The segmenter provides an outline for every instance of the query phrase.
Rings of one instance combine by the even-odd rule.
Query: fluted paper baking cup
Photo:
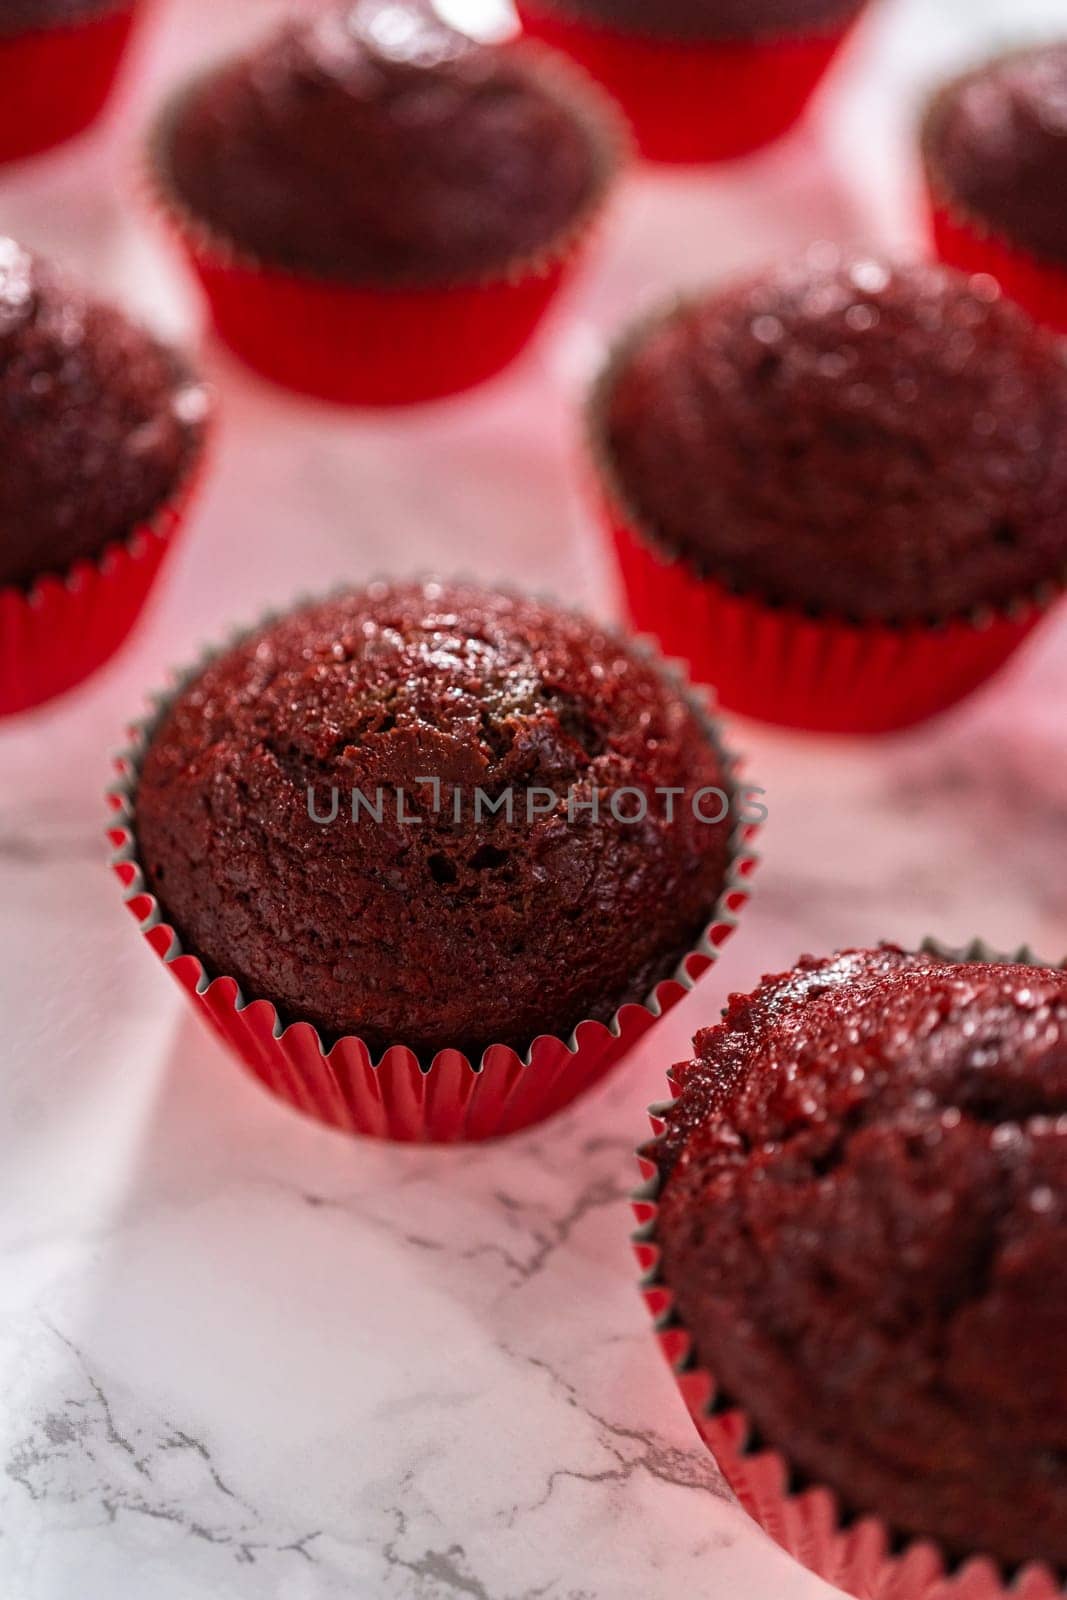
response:
[[[185,950],[163,907],[146,886],[134,832],[137,785],[147,746],[177,695],[217,656],[278,617],[272,612],[202,657],[168,692],[154,697],[152,714],[132,730],[132,742],[117,760],[119,779],[108,798],[115,816],[109,835],[114,850],[112,865],[141,933],[202,1014],[251,1073],[274,1094],[307,1115],[346,1132],[402,1141],[447,1142],[494,1139],[536,1123],[559,1111],[612,1070],[647,1029],[689,991],[717,957],[749,897],[757,825],[735,821],[727,873],[703,935],[678,965],[667,971],[643,1001],[622,1004],[608,1023],[583,1019],[566,1039],[541,1034],[522,1053],[505,1044],[490,1044],[476,1062],[459,1049],[442,1048],[427,1067],[401,1040],[377,1055],[355,1034],[328,1041],[311,1023],[280,1015],[270,999],[245,994],[234,978],[208,970],[194,952]],[[736,791],[739,760],[728,750],[709,704],[670,664],[663,664],[698,712],[718,753],[729,789]]]
[[[643,1182],[632,1198],[638,1228],[631,1238],[642,1277],[641,1292],[654,1321],[657,1338],[695,1425],[743,1508],[776,1542],[810,1570],[858,1600],[1065,1600],[1067,1575],[1038,1560],[1011,1571],[981,1550],[961,1559],[948,1554],[929,1538],[915,1538],[889,1525],[874,1511],[847,1509],[836,1490],[807,1478],[774,1441],[763,1438],[746,1410],[719,1386],[710,1367],[701,1361],[661,1276],[657,1226],[661,1182],[656,1153],[670,1107],[670,1102],[649,1109],[654,1138],[637,1151]],[[1010,954],[997,953],[980,940],[958,949],[928,938],[921,948],[955,962],[982,961],[1055,967],[1025,947]],[[671,1091],[677,1096],[679,1086],[670,1078]]]
[[[937,255],[946,264],[970,274],[986,274],[995,278],[1006,295],[1021,305],[1036,321],[1058,333],[1067,333],[1067,267],[1038,259],[947,200],[935,187],[929,193],[930,228]]]
[[[140,0],[110,4],[80,19],[8,34],[0,30],[0,164],[43,152],[83,132],[100,115],[113,88],[128,45]]]
[[[779,139],[796,124],[856,22],[801,37],[763,36],[747,40],[673,38],[657,32],[639,34],[568,14],[565,6],[548,0],[515,0],[525,34],[568,54],[617,99],[632,125],[640,152],[649,160],[667,163],[709,163],[741,157]]]
[[[606,412],[614,379],[638,341],[656,321],[675,313],[678,303],[631,328],[618,343],[592,393],[586,415],[586,441],[592,468],[592,497],[616,560],[634,627],[655,637],[666,654],[684,659],[694,680],[713,685],[722,708],[780,726],[821,733],[882,734],[913,726],[956,705],[997,674],[1067,591],[1067,568],[1056,577],[998,605],[936,622],[864,623],[773,604],[752,593],[735,592],[670,550],[629,500],[614,465],[606,435]]]
[[[147,197],[183,250],[206,295],[218,337],[251,368],[286,388],[345,406],[391,407],[433,400],[474,387],[503,370],[529,344],[554,299],[580,263],[601,220],[627,150],[627,133],[616,111],[597,86],[566,61],[534,46],[520,51],[529,70],[575,113],[588,135],[597,170],[590,198],[568,226],[535,253],[517,258],[479,278],[445,283],[352,284],[259,261],[207,224],[184,203],[173,180],[169,156],[175,126],[189,100],[202,91],[219,69],[197,77],[174,96],[158,118],[150,139],[145,173]]]

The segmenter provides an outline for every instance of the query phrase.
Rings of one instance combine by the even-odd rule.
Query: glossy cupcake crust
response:
[[[286,27],[256,51],[198,86],[178,109],[167,132],[165,158],[175,195],[194,217],[260,263],[351,284],[444,283],[477,280],[534,258],[561,237],[594,200],[604,181],[604,158],[588,125],[540,73],[508,51],[480,46],[443,23],[425,0],[358,0]]]
[[[776,38],[809,37],[836,30],[850,23],[863,8],[867,0],[663,0],[651,5],[648,0],[530,0],[530,9],[594,23],[636,35],[715,40],[747,40],[769,35]]]
[[[356,1033],[373,1049],[404,1043],[427,1057],[450,1045],[476,1058],[490,1042],[524,1046],[542,1032],[565,1036],[585,1016],[607,1020],[625,999],[643,999],[700,937],[724,881],[732,822],[702,824],[679,798],[674,823],[654,800],[644,823],[621,824],[603,803],[599,822],[585,809],[568,820],[566,795],[587,801],[595,789],[717,786],[726,781],[705,725],[656,668],[617,638],[565,612],[461,584],[379,585],[319,604],[266,627],[219,659],[178,696],[147,751],[135,800],[135,828],[146,882],[185,944],[213,973],[236,976],[247,996],[272,999],[287,1020],[311,1020],[329,1037]],[[351,821],[352,790],[374,801],[381,786],[387,796],[380,824],[363,809]],[[479,788],[494,802],[513,792],[513,817],[474,809]],[[336,786],[340,814],[326,826],[309,817],[308,789],[314,789],[317,814],[328,815]],[[545,810],[529,819],[527,791],[549,791]],[[416,824],[399,821],[394,794],[399,786]]]
[[[767,979],[752,996],[734,996],[722,1024],[698,1034],[658,1155],[662,1178],[657,1232],[662,1274],[701,1363],[750,1414],[766,1443],[783,1452],[805,1478],[834,1487],[852,1511],[877,1513],[899,1533],[932,1537],[956,1557],[985,1552],[1009,1565],[1036,1559],[1067,1564],[1067,1160],[1067,973],[1042,968],[948,961],[889,947],[802,961],[793,972]]]
[[[1005,302],[989,278],[967,279],[940,267],[894,266],[819,249],[804,262],[684,306],[640,329],[617,355],[594,400],[592,423],[600,461],[630,521],[702,574],[762,600],[854,621],[937,621],[1019,598],[1061,575],[1067,560],[1067,367],[1060,346]]]
[[[1067,212],[1062,201],[1067,189],[1067,41],[998,58],[944,89],[930,109],[924,131],[924,152],[936,194],[990,230],[1040,258],[1067,268]]]
[[[62,573],[81,557],[93,557],[152,518],[172,496],[201,444],[208,407],[207,391],[179,364],[176,356],[110,306],[99,303],[45,261],[8,239],[0,239],[0,586],[28,587],[43,573]]]

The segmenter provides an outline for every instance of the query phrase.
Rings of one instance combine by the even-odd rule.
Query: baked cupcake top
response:
[[[167,184],[191,215],[251,256],[271,265],[349,282],[460,281],[490,276],[559,245],[601,195],[612,164],[613,123],[591,87],[580,99],[570,76],[508,50],[480,45],[444,23],[425,0],[352,0],[317,17],[291,23],[252,54],[197,83],[164,120],[158,146]]]
[[[947,960],[888,947],[802,960],[793,972],[766,979],[753,995],[734,995],[721,1025],[698,1034],[659,1153],[663,1180],[657,1231],[662,1273],[697,1352],[731,1398],[749,1410],[764,1441],[784,1453],[807,1478],[834,1486],[852,1511],[875,1511],[899,1532],[935,1537],[951,1554],[990,1553],[1008,1564],[1035,1558],[1067,1563],[1067,998],[1067,973],[1040,968]]]
[[[766,35],[790,37],[824,33],[844,26],[858,15],[868,0],[660,0],[653,6],[646,0],[533,0],[533,8],[600,24],[631,33],[682,38],[745,39]]]
[[[1060,345],[1002,299],[992,279],[963,277],[940,267],[842,259],[827,247],[799,264],[685,304],[641,327],[618,351],[592,401],[593,438],[615,500],[649,537],[708,576],[768,601],[863,621],[936,620],[1023,596],[1067,566],[1067,366]]]
[[[136,0],[4,0],[0,13],[0,36],[79,23],[105,13],[131,10]]]
[[[208,393],[172,352],[111,307],[95,300],[45,260],[0,237],[0,585],[27,587],[40,575],[63,572],[80,558],[96,556],[109,544],[127,537],[155,514],[172,495],[199,448],[208,411]]]
[[[182,690],[150,740],[135,797],[135,831],[146,882],[184,943],[215,974],[236,976],[248,998],[272,999],[286,1020],[311,1020],[328,1036],[357,1033],[374,1049],[406,1043],[426,1058],[449,1045],[476,1055],[493,1041],[524,1047],[542,1032],[565,1036],[585,1016],[608,1020],[623,1000],[643,1000],[700,938],[725,881],[732,821],[701,822],[680,797],[672,808],[654,797],[655,786],[731,788],[708,727],[657,665],[595,624],[547,605],[458,583],[378,584],[315,604],[262,628],[216,660]],[[620,823],[609,808],[609,795],[625,786],[650,796],[645,822]],[[638,814],[639,796],[617,801],[622,814]],[[599,819],[587,809],[595,789],[602,791]]]
[[[1067,216],[1062,199],[1067,190],[1067,45],[1065,41],[999,57],[951,84],[937,96],[924,123],[924,152],[935,190],[982,225],[1039,257],[1067,266]]]

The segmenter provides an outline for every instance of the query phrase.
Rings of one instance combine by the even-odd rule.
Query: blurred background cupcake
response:
[[[631,121],[642,155],[665,162],[710,162],[743,156],[781,137],[795,124],[846,39],[867,0],[660,0],[515,0],[525,33],[570,53],[618,99]]]
[[[625,334],[596,386],[589,408],[590,439],[633,620],[718,690],[725,706],[774,722],[823,731],[877,732],[911,724],[956,702],[1001,665],[1061,591],[1067,564],[1067,370],[1061,345],[1003,299],[991,277],[966,278],[938,266],[896,265],[818,247],[799,263],[668,308]]]
[[[621,123],[608,99],[562,60],[480,44],[447,24],[425,0],[352,0],[287,24],[253,52],[192,82],[169,104],[155,127],[151,151],[153,187],[205,288],[219,335],[251,365],[282,384],[335,401],[368,404],[401,404],[450,393],[490,378],[522,350],[583,249],[615,178],[624,143]]]
[[[121,312],[90,297],[73,281],[11,239],[0,239],[0,641],[0,714],[24,710],[72,687],[113,654],[135,622],[180,521],[201,459],[210,407],[208,393],[180,356],[126,319]]]
[[[415,582],[353,590],[264,625],[190,676],[152,722],[126,762],[116,865],[147,938],[199,998],[251,1069],[284,1098],[339,1127],[402,1138],[487,1137],[542,1118],[588,1087],[704,969],[732,921],[749,865],[732,763],[705,711],[653,659],[596,625],[552,606],[460,583]]]
[[[951,1592],[988,1600],[1010,1593],[1053,1598],[1067,1569],[1067,1373],[1061,1356],[1067,1334],[1067,972],[971,951],[911,953],[888,946],[801,960],[797,968],[732,999],[721,1023],[696,1035],[693,1060],[674,1070],[675,1102],[656,1119],[662,1134],[644,1153],[650,1182],[638,1252],[651,1269],[647,1292],[698,1426],[746,1509],[808,1566],[856,1596],[942,1597],[945,1573],[967,1568]]]
[[[1067,333],[1067,104],[1067,40],[1000,56],[949,84],[934,99],[925,117],[922,142],[936,248],[944,260],[965,270],[991,272],[1037,319]]]
[[[84,131],[101,113],[114,86],[142,0],[5,0],[0,12],[0,162],[12,161],[45,151]]]

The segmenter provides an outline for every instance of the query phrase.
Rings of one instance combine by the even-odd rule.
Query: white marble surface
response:
[[[106,760],[145,689],[222,627],[300,589],[381,569],[434,565],[515,577],[611,608],[608,572],[572,488],[569,445],[580,383],[615,318],[649,294],[833,234],[905,247],[917,237],[906,129],[924,82],[992,39],[1022,38],[1055,24],[1061,0],[886,0],[810,129],[774,158],[723,175],[633,179],[602,254],[554,331],[520,370],[475,398],[416,416],[358,422],[274,396],[210,353],[226,411],[216,470],[150,625],[115,667],[60,707],[0,728],[0,1597],[12,1600],[674,1600],[811,1600],[831,1592],[789,1564],[728,1501],[675,1396],[634,1287],[625,1199],[647,1102],[662,1095],[665,1069],[727,993],[810,948],[935,932],[1067,953],[1066,617],[990,691],[939,726],[880,745],[817,742],[736,729],[773,806],[756,901],[722,964],[610,1082],[563,1119],[500,1147],[441,1153],[349,1143],[278,1108],[229,1064],[137,941],[102,862]],[[267,0],[164,0],[123,115],[87,148],[0,179],[0,225],[61,253],[169,330],[192,330],[197,309],[176,267],[127,203],[125,158],[160,81],[258,24]]]

